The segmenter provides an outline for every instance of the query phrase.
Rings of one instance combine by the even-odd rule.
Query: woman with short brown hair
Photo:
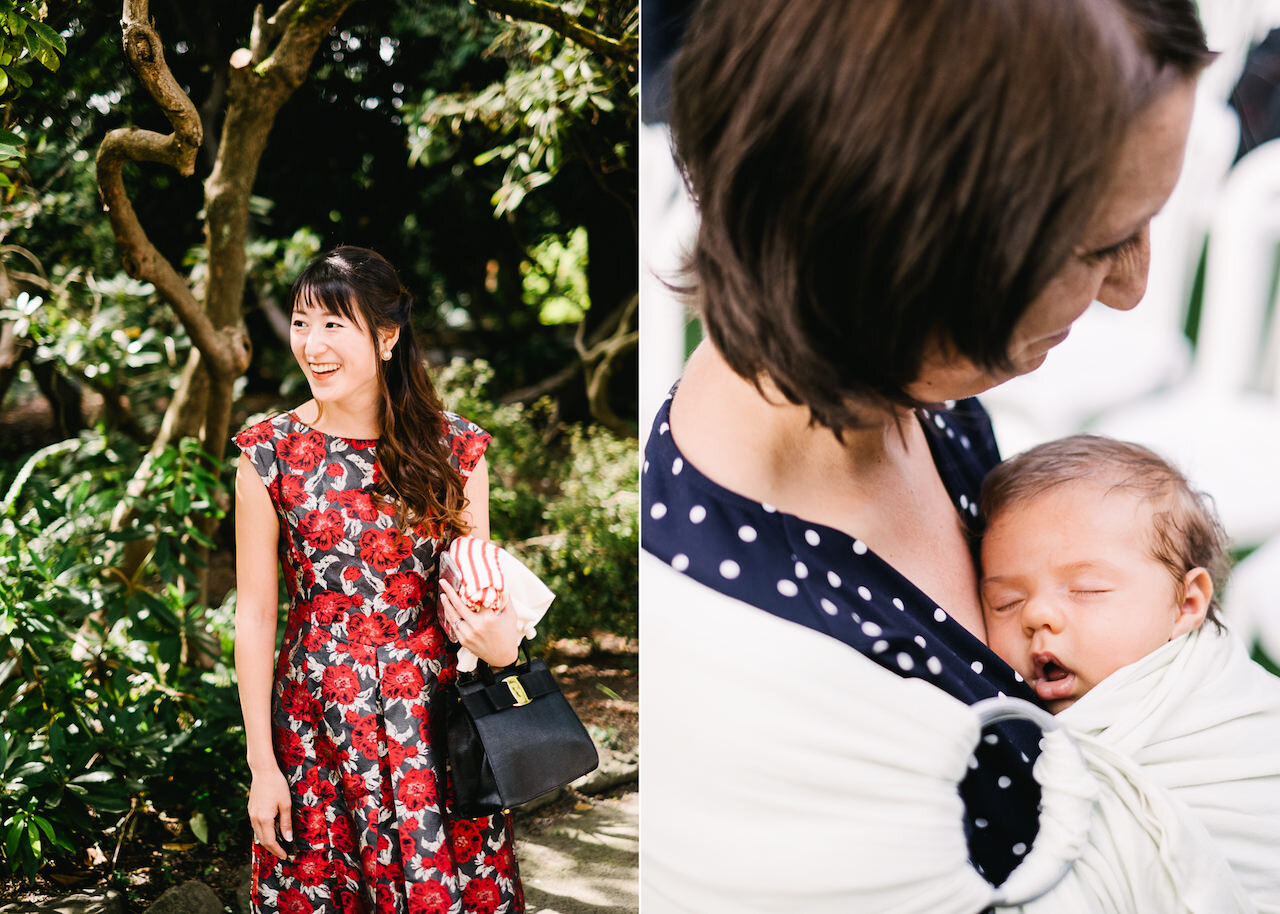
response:
[[[1146,288],[1148,224],[1169,196],[1180,172],[1198,72],[1211,59],[1191,0],[927,1],[704,0],[692,21],[674,71],[672,127],[675,153],[702,218],[686,281],[700,308],[707,335],[655,422],[644,462],[641,576],[645,721],[652,726],[642,795],[647,899],[679,899],[683,879],[718,886],[715,867],[698,861],[718,848],[804,841],[803,822],[781,834],[792,790],[820,788],[821,764],[806,774],[747,763],[749,753],[769,751],[768,691],[722,694],[731,667],[752,682],[805,676],[807,658],[852,649],[899,676],[921,679],[968,703],[999,694],[1036,700],[1026,684],[986,646],[971,545],[980,480],[999,458],[988,418],[973,396],[1040,365],[1094,298],[1120,311],[1136,306]],[[1036,839],[1038,787],[1031,774],[1040,733],[1033,727],[1003,723],[982,743],[961,786],[971,861],[992,885],[1002,883]],[[669,818],[743,794],[760,798],[750,826],[715,834],[664,829]],[[716,729],[715,701],[759,700],[758,734]],[[754,883],[724,897],[733,910],[768,908],[773,884]],[[691,753],[722,775],[685,791]],[[788,875],[776,874],[798,910],[817,909]],[[734,611],[730,639],[715,614],[699,612],[704,600]],[[724,658],[716,648],[725,642],[760,645],[752,655]],[[837,722],[814,719],[812,756],[821,755],[819,732]],[[815,866],[839,849],[812,847]]]

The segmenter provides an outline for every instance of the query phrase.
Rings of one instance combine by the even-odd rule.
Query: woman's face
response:
[[[328,312],[301,301],[292,313],[291,348],[306,377],[314,397],[321,402],[346,402],[357,405],[375,401],[378,393],[378,365],[380,351],[364,322]],[[395,343],[394,337],[389,336],[380,342],[384,349]]]
[[[1010,342],[1011,371],[996,375],[941,347],[926,356],[920,377],[908,391],[921,400],[939,401],[975,395],[1017,375],[1027,374],[1042,365],[1049,350],[1065,340],[1072,324],[1096,300],[1119,311],[1134,308],[1145,294],[1149,260],[1149,222],[1169,198],[1180,174],[1194,102],[1195,81],[1180,80],[1146,109],[1134,122],[1119,149],[1115,169],[1102,204],[1081,241],[1064,266],[1033,301],[1015,327]]]

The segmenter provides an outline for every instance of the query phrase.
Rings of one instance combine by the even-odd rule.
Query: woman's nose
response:
[[[1134,308],[1144,297],[1148,279],[1150,260],[1149,231],[1144,229],[1135,247],[1130,251],[1121,255],[1112,265],[1096,297],[1098,301],[1113,309],[1124,311]]]

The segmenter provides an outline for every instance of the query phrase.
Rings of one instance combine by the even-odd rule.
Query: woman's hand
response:
[[[273,766],[268,770],[253,773],[248,803],[248,813],[254,834],[259,843],[283,861],[288,855],[277,840],[276,831],[277,816],[284,841],[292,841],[291,799],[287,780],[279,768]]]
[[[450,638],[459,643],[492,667],[505,667],[518,660],[520,639],[515,611],[506,603],[498,610],[481,609],[474,612],[463,603],[457,593],[447,581],[440,580],[439,615]]]

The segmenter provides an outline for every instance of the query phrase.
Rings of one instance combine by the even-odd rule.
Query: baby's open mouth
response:
[[[1074,673],[1059,662],[1053,654],[1046,652],[1033,654],[1034,670],[1031,685],[1041,699],[1047,701],[1061,700],[1070,696],[1074,691],[1076,684],[1076,677]]]

